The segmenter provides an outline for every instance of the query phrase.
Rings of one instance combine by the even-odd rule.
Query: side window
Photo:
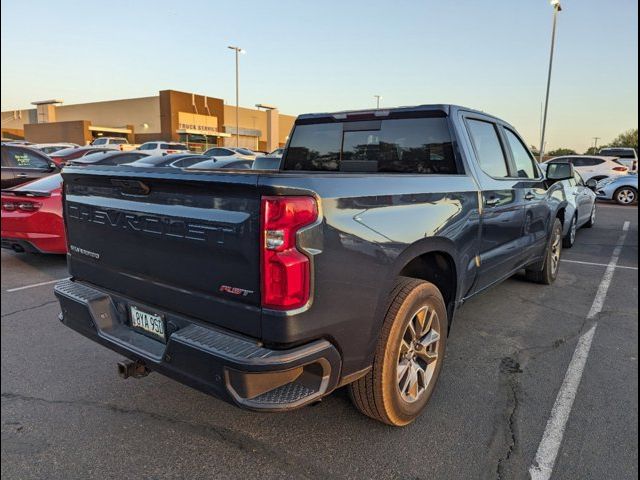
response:
[[[575,167],[583,167],[593,165],[587,160],[589,159],[581,158],[574,158],[572,162]]]
[[[45,170],[49,168],[49,162],[44,158],[32,151],[25,149],[20,149],[11,147],[7,147],[7,154],[10,164],[19,168],[40,169]]]
[[[217,149],[213,155],[216,156],[230,156],[234,155],[234,152],[226,149]]]
[[[523,145],[520,139],[510,129],[504,129],[512,154],[514,162],[516,166],[517,176],[521,178],[538,178],[538,173],[531,155],[527,148]]]
[[[103,138],[99,138],[99,139],[94,140],[93,145],[103,145],[107,143],[107,139]]]
[[[502,146],[500,142],[495,124],[484,121],[472,119],[468,119],[467,122],[470,134],[475,148],[479,163],[483,171],[492,177],[499,178],[509,177],[507,165]]]
[[[125,144],[126,142],[126,140],[122,138],[123,139],[117,138],[119,139],[112,139],[111,142],[113,144]]]
[[[603,163],[604,163],[605,160],[602,159],[592,158],[588,160],[590,161],[589,165],[592,166],[599,165]]]

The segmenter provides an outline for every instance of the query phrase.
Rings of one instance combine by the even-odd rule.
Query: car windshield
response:
[[[234,150],[238,153],[242,154],[243,155],[255,155],[255,153],[247,149],[241,148],[235,148]]]
[[[24,184],[11,190],[18,191],[31,191],[46,192],[50,192],[60,187],[62,183],[62,179],[61,174],[53,174],[55,175],[50,175],[26,184]]]
[[[78,147],[69,147],[71,148],[66,148],[59,150],[55,152],[55,156],[61,156],[61,157],[74,153],[78,151]]]

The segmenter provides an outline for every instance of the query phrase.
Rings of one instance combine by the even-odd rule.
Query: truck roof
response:
[[[461,110],[476,113],[503,121],[494,116],[478,110],[453,104],[422,104],[424,105],[394,107],[390,108],[351,110],[332,112],[314,113],[302,114],[298,116],[298,120],[309,121],[309,120],[333,117],[336,119],[343,119],[349,116],[362,116],[371,115],[379,117],[385,117],[392,113],[409,113],[432,112],[441,112],[445,115],[449,116],[456,111]]]

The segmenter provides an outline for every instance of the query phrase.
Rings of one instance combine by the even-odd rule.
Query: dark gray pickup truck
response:
[[[471,297],[523,269],[531,280],[546,284],[554,282],[559,266],[565,201],[560,185],[548,183],[513,126],[486,114],[457,106],[434,105],[382,110],[303,115],[297,119],[279,171],[225,171],[115,166],[64,168],[64,210],[68,240],[70,279],[55,286],[63,324],[128,358],[117,365],[122,377],[141,377],[153,370],[244,408],[279,412],[312,403],[347,384],[354,403],[364,414],[392,425],[407,425],[422,411],[433,391],[443,363],[446,341],[457,308]]]

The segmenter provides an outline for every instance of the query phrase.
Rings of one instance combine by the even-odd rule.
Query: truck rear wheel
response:
[[[441,370],[445,352],[448,326],[447,312],[443,297],[436,286],[428,282],[412,278],[400,277],[391,291],[388,310],[384,320],[373,363],[372,369],[363,377],[349,385],[350,396],[356,407],[364,414],[372,418],[393,426],[403,426],[412,422],[423,410],[433,392]]]

